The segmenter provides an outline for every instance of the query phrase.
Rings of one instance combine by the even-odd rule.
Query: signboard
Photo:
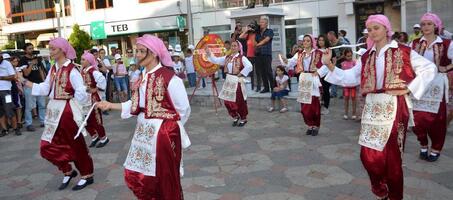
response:
[[[183,31],[185,29],[186,25],[186,19],[182,16],[177,16],[176,21],[177,19],[177,26],[180,31]]]
[[[90,27],[90,34],[93,40],[104,39],[108,38],[107,37],[107,34],[106,34],[104,26],[105,26],[105,22],[103,21],[93,21],[95,22],[91,22]]]
[[[224,44],[220,36],[216,34],[208,34],[203,37],[198,43],[195,48],[194,53],[194,57],[193,61],[196,72],[202,77],[207,77],[213,74],[219,70],[219,65],[214,64],[208,61],[206,53],[204,48],[209,48],[212,54],[219,57],[224,55]]]
[[[272,29],[274,34],[272,41],[272,51],[276,51],[278,52],[282,51],[282,39],[281,35],[282,35],[281,29],[281,25],[270,25],[270,29]]]

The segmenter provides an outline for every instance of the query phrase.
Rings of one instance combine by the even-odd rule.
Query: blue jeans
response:
[[[31,125],[33,121],[32,110],[34,107],[35,109],[37,104],[38,106],[38,115],[40,123],[44,123],[46,112],[46,97],[44,96],[32,96],[31,93],[32,89],[28,88],[24,88],[25,104],[25,127]]]
[[[279,100],[283,97],[288,95],[289,91],[290,90],[283,90],[276,92],[272,92],[271,97],[272,100],[276,100],[275,99]]]
[[[127,92],[127,86],[126,77],[115,77],[114,80],[116,89],[118,92],[123,91]]]
[[[188,73],[187,76],[189,84],[189,87],[195,87],[196,85],[196,73]]]

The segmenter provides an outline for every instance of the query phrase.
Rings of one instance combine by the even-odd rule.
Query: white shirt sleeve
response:
[[[104,57],[103,62],[106,67],[111,67],[111,65],[110,61],[106,58],[105,59]]]
[[[242,63],[244,67],[242,71],[240,73],[244,76],[246,77],[253,69],[253,66],[246,56],[242,56]]]
[[[45,96],[49,95],[51,89],[50,86],[50,79],[51,73],[49,72],[46,77],[46,79],[42,82],[38,84],[37,83],[33,83],[32,92],[31,94],[34,96]],[[50,69],[49,71],[51,71]]]
[[[293,57],[289,59],[287,64],[286,65],[283,63],[281,64],[283,65],[287,66],[285,67],[286,69],[287,70],[295,69],[293,68],[297,65],[297,61],[299,53],[296,53]]]
[[[102,89],[100,90],[104,90],[106,89],[106,85],[107,83],[106,79],[102,74],[102,73],[98,71],[94,71],[93,73],[94,79],[95,79],[97,88]]]
[[[16,75],[16,73],[15,69],[10,62],[3,62],[6,63],[7,70],[8,76]]]
[[[127,119],[133,116],[133,115],[129,114],[131,113],[132,102],[133,101],[129,100],[128,101],[121,103],[121,108],[122,106],[121,113],[121,118],[123,119]]]
[[[74,97],[75,99],[76,100],[83,105],[88,104],[88,103],[90,100],[86,91],[86,87],[84,84],[83,78],[79,71],[76,69],[72,69],[70,73],[70,78],[71,84],[73,88],[75,91]]]
[[[190,115],[191,110],[188,98],[185,87],[183,81],[179,77],[175,76],[173,76],[169,83],[168,87],[168,91],[171,99],[176,110],[179,114],[181,119],[181,123],[184,124],[186,123]]]
[[[322,67],[318,69],[317,72],[318,74],[321,78],[325,76],[329,73],[329,70],[327,66],[326,65],[322,65],[324,66],[320,66]]]
[[[213,55],[212,55],[208,57],[208,61],[218,65],[225,65],[225,62],[226,56],[221,57],[217,57]]]
[[[437,73],[437,69],[436,65],[422,56],[415,52],[416,51],[411,50],[410,58],[412,67],[416,75],[415,79],[410,82],[412,83],[409,83],[408,88],[416,99],[420,99],[423,95],[425,91],[428,87],[431,81],[433,80]]]
[[[332,84],[338,85],[346,87],[354,87],[358,85],[360,85],[361,77],[361,73],[362,65],[360,59],[353,68],[345,70],[335,67],[333,71],[329,71],[326,77],[325,78],[326,81]]]

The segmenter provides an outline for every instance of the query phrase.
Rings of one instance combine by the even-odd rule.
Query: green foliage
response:
[[[79,25],[77,24],[76,23],[73,27],[73,29],[72,33],[69,38],[69,43],[73,46],[76,51],[77,55],[77,59],[76,62],[80,63],[80,58],[81,56],[84,52],[84,50],[88,50],[91,49],[93,43],[89,34],[86,32],[80,29]]]
[[[13,40],[9,40],[8,43],[7,43],[2,47],[1,48],[2,50],[7,49],[15,49],[15,42]]]

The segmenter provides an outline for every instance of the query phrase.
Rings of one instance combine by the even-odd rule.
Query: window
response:
[[[56,17],[54,9],[55,5],[53,0],[9,0],[9,4],[5,7],[10,10],[7,11],[8,16],[6,16],[11,18],[12,23],[18,23],[32,21],[48,19]],[[70,0],[64,0],[65,6],[65,12],[66,16],[71,15],[70,8]]]
[[[432,2],[432,12],[437,14],[441,19],[443,23],[443,25],[447,31],[452,32],[453,32],[453,16],[452,11],[453,5],[453,1],[449,0],[438,0],[434,1],[430,1]]]
[[[285,30],[286,44],[287,52],[290,52],[292,46],[297,43],[297,37],[300,35],[307,34],[311,34],[312,32],[312,21],[311,17],[306,19],[286,20],[285,23]]]
[[[420,17],[427,12],[427,1],[425,0],[420,0],[418,1],[407,1],[406,4],[406,30],[410,35],[413,31],[413,25],[419,23],[420,21]]]
[[[244,1],[242,0],[217,0],[217,7],[220,8],[226,8],[239,7],[243,7],[244,5]]]
[[[215,34],[219,35],[222,39],[223,41],[230,40],[231,38],[231,29],[230,25],[218,25],[220,26],[215,26],[203,27],[203,32],[207,34],[207,33],[211,34]]]
[[[107,8],[113,7],[113,0],[86,0],[86,4],[87,10],[91,10]]]

